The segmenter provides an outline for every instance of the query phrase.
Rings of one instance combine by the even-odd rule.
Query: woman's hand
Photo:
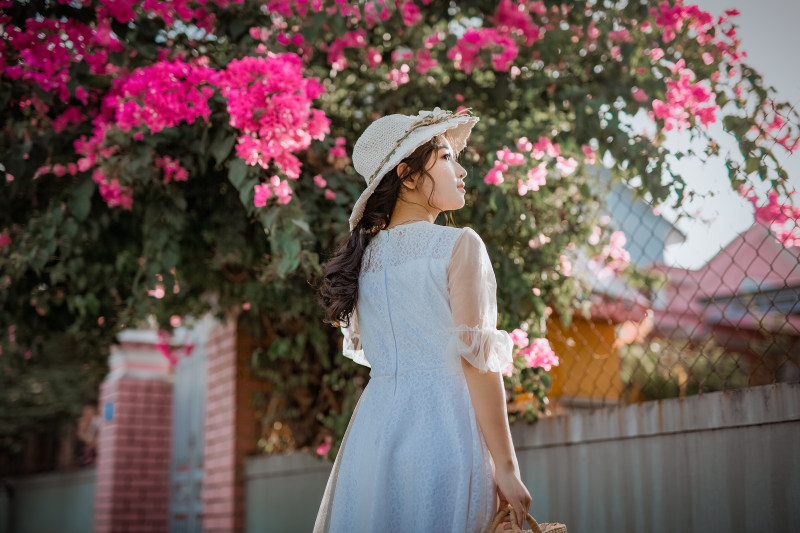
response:
[[[519,477],[515,469],[506,468],[502,468],[495,471],[495,477],[500,503],[500,509],[504,508],[510,503],[516,514],[519,527],[522,528],[527,513],[533,498]]]

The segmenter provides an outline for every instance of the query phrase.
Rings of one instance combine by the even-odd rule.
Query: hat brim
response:
[[[469,116],[455,117],[442,123],[420,127],[412,132],[401,145],[402,149],[398,149],[384,166],[382,170],[362,193],[357,200],[349,219],[350,231],[354,229],[363,214],[368,199],[378,186],[383,176],[395,167],[406,157],[426,142],[435,136],[450,131],[453,142],[453,149],[456,154],[460,153],[466,145],[473,126],[479,121],[479,117]]]

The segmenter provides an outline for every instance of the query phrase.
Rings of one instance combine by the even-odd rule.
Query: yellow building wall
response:
[[[553,382],[548,397],[557,402],[559,398],[576,397],[595,400],[602,399],[614,402],[619,401],[623,388],[620,376],[620,359],[617,349],[613,347],[616,336],[614,324],[602,323],[575,317],[569,327],[565,328],[558,317],[554,316],[547,323],[547,337],[560,362],[559,366],[552,367],[550,372]]]

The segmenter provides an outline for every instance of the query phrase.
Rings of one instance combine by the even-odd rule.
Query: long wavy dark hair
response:
[[[397,166],[387,172],[367,201],[363,215],[346,239],[340,243],[329,260],[322,264],[323,276],[318,288],[318,300],[325,312],[324,322],[336,326],[343,325],[347,326],[358,299],[358,284],[364,252],[370,242],[379,231],[387,227],[401,191],[402,183],[416,175],[420,177],[421,183],[428,178],[432,178],[428,171],[432,168],[438,158],[438,146],[443,136],[453,145],[450,135],[446,132],[434,137],[419,147],[402,161],[408,165],[409,170],[402,178],[398,175]],[[431,181],[433,186],[428,199],[428,205],[432,206],[431,199],[435,190],[435,182]],[[425,167],[431,154],[435,155],[432,165]]]

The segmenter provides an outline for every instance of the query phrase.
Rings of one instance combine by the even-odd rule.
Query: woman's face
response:
[[[465,169],[456,161],[454,151],[446,138],[440,137],[437,146],[437,150],[432,153],[426,165],[430,177],[425,176],[425,180],[415,179],[416,186],[412,191],[415,201],[430,209],[428,202],[438,211],[446,211],[460,209],[465,205],[464,179],[467,173]]]

